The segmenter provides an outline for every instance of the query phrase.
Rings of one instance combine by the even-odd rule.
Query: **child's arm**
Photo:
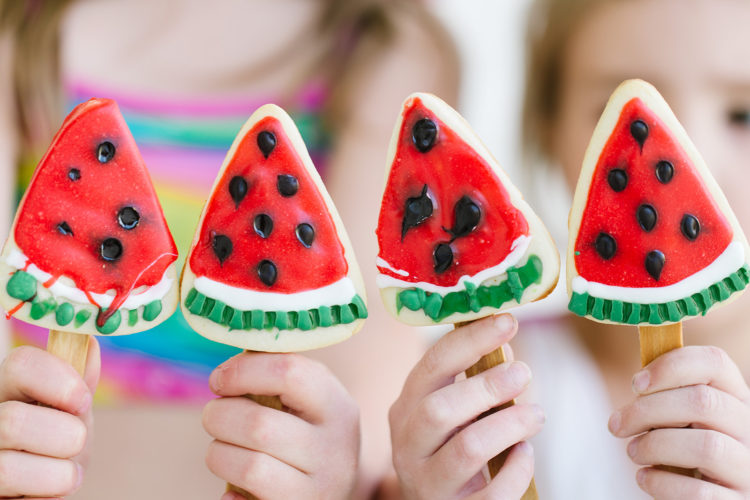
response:
[[[210,445],[205,459],[209,469],[223,479],[252,493],[258,498],[318,498],[349,499],[356,477],[359,449],[359,418],[357,406],[341,384],[322,364],[297,354],[246,353],[232,358],[218,367],[210,376],[210,387],[221,398],[208,403],[203,412],[203,427],[215,439]],[[280,395],[281,402],[291,410],[285,413],[262,406],[247,398],[245,394]],[[223,500],[242,499],[238,494],[227,494]]]
[[[723,350],[710,346],[693,346],[677,349],[662,355],[634,376],[632,386],[637,396],[635,400],[612,415],[609,422],[610,431],[617,437],[636,437],[628,444],[628,454],[635,463],[646,466],[638,471],[637,480],[640,487],[652,496],[663,499],[702,498],[750,498],[750,391],[737,366]],[[664,471],[652,466],[659,464],[698,470],[703,476],[703,480]]]
[[[72,493],[80,487],[86,462],[86,450],[92,422],[91,401],[99,378],[100,360],[98,342],[93,338],[90,343],[86,371],[83,378],[69,365],[58,358],[38,348],[25,346],[12,350],[0,366],[0,498],[29,496],[34,497],[61,497]]]
[[[447,334],[427,352],[408,377],[402,393],[390,411],[394,462],[404,495],[408,498],[422,499],[475,498],[520,498],[532,479],[534,463],[532,447],[524,441],[539,431],[545,418],[539,406],[522,404],[512,406],[476,421],[479,415],[516,397],[524,390],[531,378],[529,368],[522,362],[507,362],[465,380],[455,381],[455,377],[477,362],[481,356],[493,351],[510,340],[517,332],[517,324],[508,314],[479,321]],[[488,460],[509,447],[513,448],[498,475],[487,485],[481,471]]]

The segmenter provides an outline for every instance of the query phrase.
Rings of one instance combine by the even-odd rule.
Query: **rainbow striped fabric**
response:
[[[257,107],[273,100],[242,96],[180,99],[172,96],[146,97],[83,82],[69,81],[66,85],[69,109],[92,97],[106,97],[116,100],[133,134],[150,173],[180,254],[179,267],[183,264],[202,208],[226,153],[244,122]],[[139,401],[203,403],[212,397],[207,382],[210,370],[240,350],[206,340],[190,329],[179,310],[170,319],[147,332],[115,337],[98,337],[102,348],[102,379],[96,396],[99,402]],[[321,111],[327,95],[327,87],[321,83],[309,83],[291,99],[275,102],[287,110],[296,122],[317,167],[321,169],[325,162],[330,143],[329,136],[322,124]],[[13,319],[14,342],[22,344],[46,345],[47,331]],[[25,189],[36,165],[37,158],[21,165],[18,200]]]

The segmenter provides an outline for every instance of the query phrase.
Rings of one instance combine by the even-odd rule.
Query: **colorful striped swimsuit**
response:
[[[180,254],[179,267],[184,262],[201,210],[224,158],[235,136],[251,113],[262,104],[273,101],[244,96],[182,100],[167,96],[156,98],[145,97],[82,82],[66,82],[69,109],[92,97],[106,97],[116,100],[133,134],[150,173]],[[202,403],[211,397],[207,382],[210,370],[240,350],[206,340],[191,330],[178,310],[169,320],[151,330],[137,334],[113,337],[99,337],[102,350],[102,377],[97,393],[98,401],[140,400],[145,401]],[[327,95],[327,87],[320,83],[308,83],[291,99],[276,103],[287,109],[297,124],[318,170],[324,165],[329,149],[329,136],[323,127],[321,111]],[[44,346],[46,342],[47,331],[13,319],[14,340],[18,343]],[[18,200],[25,189],[36,165],[31,162],[20,166]]]

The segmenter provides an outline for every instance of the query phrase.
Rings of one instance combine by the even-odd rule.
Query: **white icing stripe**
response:
[[[317,289],[288,294],[257,291],[231,286],[211,279],[201,275],[194,280],[194,286],[196,290],[206,296],[220,301],[229,306],[239,310],[288,311],[297,311],[315,309],[321,306],[329,306],[346,304],[350,303],[356,294],[353,282],[349,277],[345,277],[329,285]]]
[[[392,266],[386,261],[382,258],[378,256],[376,260],[376,265],[381,268],[387,269],[396,274],[407,277],[410,275],[407,271],[397,269]]]
[[[129,295],[120,309],[132,310],[156,300],[161,300],[169,291],[174,280],[165,274],[156,285],[148,287],[142,292]],[[90,303],[84,292],[78,288],[57,281],[47,289],[55,297],[62,298],[75,303],[89,305]],[[8,265],[17,269],[25,269],[29,258],[15,248],[5,260]],[[52,278],[51,274],[43,271],[33,264],[29,264],[26,271],[42,284]],[[95,301],[100,308],[109,307],[114,299],[114,295],[106,294],[90,293],[91,298]]]
[[[525,254],[531,241],[531,236],[523,235],[514,240],[511,246],[511,251],[501,263],[488,269],[483,270],[472,276],[461,276],[456,285],[450,286],[440,286],[425,282],[408,282],[383,274],[378,274],[375,281],[380,288],[396,287],[401,288],[420,288],[428,292],[437,293],[443,295],[450,292],[464,290],[466,282],[470,282],[477,286],[489,279],[500,275],[504,273],[511,267],[518,263]],[[383,266],[378,263],[379,267],[393,270],[391,266]],[[398,271],[394,270],[395,273],[402,274]]]
[[[710,265],[701,270],[674,284],[662,287],[646,288],[634,288],[608,285],[589,281],[579,276],[573,278],[571,286],[573,291],[580,294],[587,293],[592,296],[604,299],[644,304],[669,302],[684,298],[700,291],[725,278],[740,268],[745,262],[745,254],[743,244],[734,240]]]

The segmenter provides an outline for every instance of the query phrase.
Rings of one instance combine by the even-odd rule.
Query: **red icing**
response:
[[[35,172],[18,212],[14,235],[16,244],[32,263],[52,276],[52,281],[63,275],[73,280],[76,287],[88,294],[115,291],[115,298],[106,312],[100,312],[97,322],[101,326],[122,304],[134,289],[141,286],[153,286],[159,282],[168,266],[177,259],[177,250],[167,226],[145,165],[115,102],[107,99],[92,99],[75,108],[65,120]],[[105,261],[100,255],[100,245],[106,238],[116,238],[123,244],[122,256],[114,262]],[[125,230],[118,223],[117,212],[125,206],[133,206],[141,216],[135,229]],[[116,146],[115,156],[107,163],[99,163],[97,156],[98,144],[108,141]],[[74,235],[63,235],[56,227],[64,220],[72,230]],[[73,181],[67,176],[71,167],[80,170],[80,179]]]
[[[189,262],[192,272],[229,285],[253,290],[288,294],[322,287],[333,283],[347,276],[348,266],[337,231],[324,199],[278,120],[273,117],[264,117],[243,137],[208,202],[199,235],[199,239],[192,252]],[[213,234],[229,236],[233,246],[231,254],[222,264],[212,249]],[[291,197],[282,197],[277,188],[277,175],[292,175],[298,179],[299,190]],[[258,263],[268,259],[276,265],[277,279],[271,287],[260,281],[257,271]],[[237,205],[230,194],[229,185],[234,176],[242,176],[247,183],[247,194]],[[273,220],[273,228],[268,238],[264,238],[255,232],[253,222],[258,214],[267,214]],[[258,134],[263,131],[273,132],[277,145],[266,159],[257,144]],[[300,223],[308,223],[314,228],[315,236],[311,248],[304,247],[297,238],[295,230]]]
[[[13,315],[19,310],[23,307],[24,303],[25,302],[21,301],[9,311],[6,314],[6,320],[10,320]]]
[[[413,98],[406,106],[396,152],[384,192],[377,229],[379,256],[395,268],[409,273],[408,278],[379,266],[380,273],[408,282],[426,282],[439,286],[454,286],[462,275],[472,275],[501,263],[510,252],[513,241],[529,231],[528,223],[521,211],[512,205],[508,193],[488,163],[417,98]],[[437,244],[450,242],[451,236],[443,229],[454,227],[454,205],[466,194],[481,208],[481,218],[479,224],[470,234],[456,239],[451,245],[454,257],[451,266],[443,273],[435,273],[433,252]],[[402,242],[402,223],[407,199],[419,196],[425,183],[433,203],[433,214],[420,224],[408,230]],[[429,118],[438,125],[439,132],[434,146],[426,153],[420,152],[412,141],[412,126],[422,118]]]
[[[578,273],[587,280],[608,285],[631,287],[649,287],[666,286],[677,282],[706,267],[718,257],[733,239],[733,229],[719,209],[690,159],[660,118],[639,99],[635,97],[625,105],[615,128],[602,151],[595,169],[575,246],[575,262]],[[644,203],[652,204],[658,215],[656,226],[651,232],[644,232],[636,218],[637,208]],[[613,236],[617,244],[617,251],[611,259],[605,260],[595,251],[594,242],[601,231]],[[645,269],[644,262],[647,254],[654,249],[662,251],[667,259],[657,282]],[[700,234],[694,242],[689,240],[681,233],[680,224],[684,214],[694,215],[700,221]],[[624,169],[628,175],[628,185],[622,192],[615,192],[608,183],[607,176],[612,168]],[[630,124],[639,118],[649,126],[649,133],[642,150],[630,132]],[[667,160],[674,165],[674,175],[670,182],[663,184],[656,178],[655,167],[660,160]]]

